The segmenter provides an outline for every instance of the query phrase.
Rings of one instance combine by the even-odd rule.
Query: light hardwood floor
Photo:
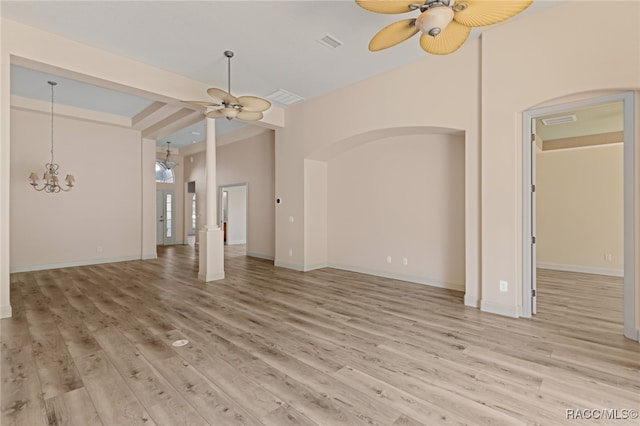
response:
[[[566,409],[640,409],[640,345],[621,337],[622,282],[618,278],[547,271],[539,271],[539,313],[534,320],[504,318],[464,306],[462,293],[332,269],[302,273],[274,267],[269,261],[245,257],[239,248],[227,248],[225,281],[205,284],[198,281],[195,251],[186,245],[160,249],[160,259],[12,274],[11,295],[14,318],[1,320],[2,366],[2,425],[228,425],[344,425],[535,424],[550,425],[582,423],[566,420]],[[171,342],[187,338],[189,345],[174,348]],[[639,424],[630,420],[615,424]]]

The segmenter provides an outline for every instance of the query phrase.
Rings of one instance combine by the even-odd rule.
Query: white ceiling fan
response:
[[[229,120],[236,118],[245,121],[257,121],[263,118],[263,112],[270,108],[271,104],[268,100],[253,96],[244,96],[236,97],[231,95],[230,82],[231,67],[230,65],[231,59],[235,53],[231,51],[225,51],[224,54],[227,58],[228,62],[228,92],[218,88],[208,88],[207,93],[213,100],[212,102],[198,101],[186,101],[189,103],[196,105],[204,106],[211,109],[206,115],[209,118],[226,118]]]

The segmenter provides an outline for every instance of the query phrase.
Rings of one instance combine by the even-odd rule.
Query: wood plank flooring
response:
[[[158,259],[15,274],[11,276],[11,301],[15,317],[1,321],[1,425],[8,425],[354,425],[456,425],[576,424],[566,418],[566,409],[640,409],[640,345],[622,337],[622,281],[618,278],[540,270],[538,315],[532,320],[505,318],[463,306],[462,293],[332,269],[302,273],[275,267],[268,261],[245,257],[243,246],[226,248],[226,280],[205,284],[197,280],[197,253],[189,246],[160,247]],[[187,339],[188,345],[174,348],[173,341]],[[637,420],[620,420],[616,424],[639,424]],[[607,420],[589,420],[588,424],[608,424]]]

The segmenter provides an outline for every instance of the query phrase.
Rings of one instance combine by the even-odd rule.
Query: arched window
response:
[[[156,160],[155,172],[156,174],[156,183],[175,183],[175,179],[173,170],[166,167],[164,163],[160,160]]]

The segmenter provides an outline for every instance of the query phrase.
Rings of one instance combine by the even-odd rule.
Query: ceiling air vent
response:
[[[576,116],[577,115],[573,114],[572,115],[560,116],[556,117],[546,118],[541,120],[543,124],[548,126],[550,125],[554,125],[567,123],[576,122]]]
[[[290,92],[283,89],[279,89],[265,97],[270,100],[286,106],[291,105],[304,100],[304,98],[300,96]]]
[[[344,43],[339,40],[333,36],[329,34],[327,34],[319,40],[318,39],[319,42],[327,47],[334,49],[344,44]]]

